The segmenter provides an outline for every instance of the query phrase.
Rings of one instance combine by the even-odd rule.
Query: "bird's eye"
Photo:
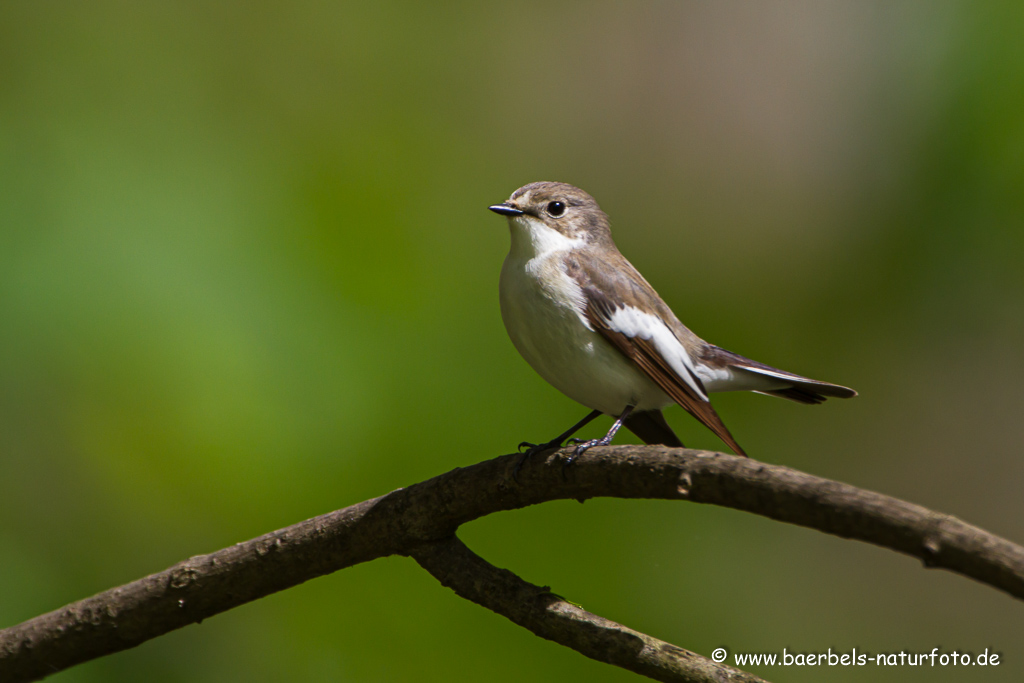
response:
[[[563,202],[559,201],[552,201],[546,207],[547,211],[551,216],[556,218],[562,216],[565,212],[566,206]]]

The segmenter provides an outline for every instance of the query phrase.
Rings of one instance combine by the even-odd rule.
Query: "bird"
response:
[[[592,412],[554,439],[542,443],[522,442],[518,448],[527,450],[518,466],[530,455],[559,448],[567,441],[575,446],[565,461],[567,465],[594,446],[609,445],[623,425],[646,443],[680,448],[684,445],[666,421],[661,410],[675,402],[715,434],[738,455],[747,456],[710,403],[709,393],[745,390],[807,404],[820,404],[830,397],[849,398],[858,395],[853,389],[784,371],[708,343],[686,328],[638,270],[620,253],[612,238],[608,217],[589,193],[562,182],[533,182],[515,190],[507,201],[487,207],[507,219],[511,235],[511,246],[502,266],[499,284],[500,309],[505,328],[517,351],[544,380]],[[612,416],[615,422],[604,437],[587,440],[569,438],[601,414]]]

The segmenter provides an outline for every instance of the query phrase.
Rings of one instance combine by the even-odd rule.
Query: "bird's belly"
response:
[[[597,332],[589,328],[578,311],[579,302],[573,298],[571,281],[558,286],[551,272],[546,273],[545,284],[519,264],[506,260],[502,273],[500,288],[501,312],[506,329],[515,347],[539,375],[560,391],[579,403],[607,414],[618,415],[629,405],[645,410],[662,407],[673,402],[648,377]],[[563,278],[568,279],[563,273],[556,273]]]

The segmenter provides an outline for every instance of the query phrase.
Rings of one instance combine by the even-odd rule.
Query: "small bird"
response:
[[[593,411],[564,433],[544,444],[520,443],[528,455],[560,447],[572,434],[603,413],[617,418],[604,438],[589,440],[571,439],[576,445],[568,463],[593,446],[609,444],[623,424],[647,444],[683,445],[664,419],[661,409],[676,402],[713,432],[738,455],[746,455],[708,401],[710,392],[747,390],[809,404],[820,404],[828,397],[848,398],[857,395],[852,389],[782,371],[705,342],[683,325],[651,286],[619,251],[612,239],[608,218],[589,194],[567,183],[535,182],[517,189],[507,201],[488,208],[508,218],[512,245],[502,267],[499,286],[501,313],[507,332],[520,354],[545,380],[566,395]]]

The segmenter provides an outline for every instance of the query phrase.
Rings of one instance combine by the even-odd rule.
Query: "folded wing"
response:
[[[706,391],[695,371],[692,359],[681,342],[658,316],[624,302],[611,300],[603,290],[592,286],[584,286],[585,314],[591,326],[636,364],[659,388],[718,436],[739,455],[746,455],[710,404]]]

